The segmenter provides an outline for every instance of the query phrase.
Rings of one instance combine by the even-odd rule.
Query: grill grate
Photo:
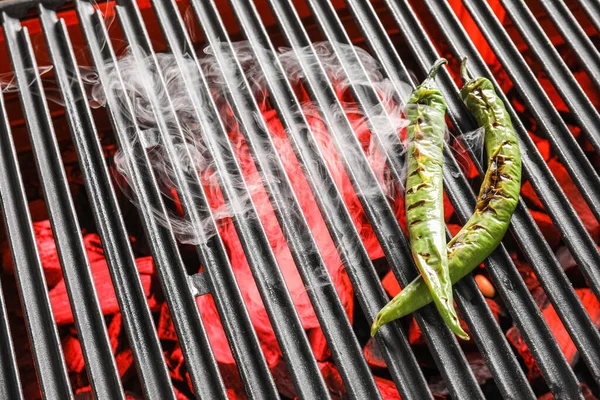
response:
[[[125,398],[97,297],[28,30],[19,22],[27,10],[36,6],[86,186],[145,396],[151,399],[175,399],[174,393],[107,167],[66,24],[55,12],[56,2],[10,1],[0,5],[4,34],[49,213],[93,393],[99,399]],[[186,271],[174,234],[157,221],[168,215],[149,157],[135,138],[141,129],[130,125],[134,117],[133,105],[108,88],[125,88],[126,82],[107,73],[117,60],[101,11],[85,0],[73,0],[78,20],[105,96],[113,129],[123,151],[137,156],[127,165],[158,274],[196,394],[203,398],[227,398],[227,392],[194,297],[212,294],[248,397],[271,399],[279,395],[219,234],[205,237],[204,229],[218,231],[199,175],[184,168],[189,153],[180,154],[167,131],[183,137],[182,127],[168,125],[179,118],[171,103],[165,109],[149,85],[146,94],[179,189],[178,198],[202,243],[195,247],[204,271],[190,276]],[[257,165],[279,222],[350,398],[382,398],[272,141],[243,72],[214,0],[189,0],[195,16],[220,68],[232,108]],[[299,397],[323,399],[331,397],[258,215],[250,200],[241,170],[196,55],[176,0],[151,0],[165,43],[176,61],[186,86],[186,96],[201,126],[202,138],[211,156],[238,235]],[[275,48],[255,5],[251,0],[230,0],[231,8],[262,72],[272,101],[312,191],[353,286],[361,308],[370,323],[387,299],[376,271],[294,93],[275,54]],[[51,308],[5,104],[0,93],[0,198],[39,383],[44,398],[74,398]],[[403,286],[417,275],[408,243],[315,51],[292,0],[267,0],[286,42],[298,56],[311,98],[320,109],[346,171],[396,278]],[[507,107],[522,143],[524,171],[594,293],[600,297],[600,252],[447,1],[425,0],[425,4],[455,57],[468,55],[474,75],[489,76]],[[596,218],[600,219],[600,177],[490,7],[485,2],[463,1]],[[600,335],[522,199],[509,228],[596,382],[600,385]],[[559,399],[580,399],[582,389],[504,245],[488,258],[488,271],[552,393]],[[501,394],[506,398],[535,399],[535,394],[472,276],[456,284],[456,301]],[[502,0],[505,9],[556,87],[596,152],[600,152],[600,116],[522,0]],[[453,398],[483,399],[484,395],[458,342],[431,305],[418,312],[415,318]],[[341,46],[353,43],[329,0],[306,0],[316,24],[345,69],[353,95],[364,114],[383,109],[376,91],[364,83],[368,75],[357,53]],[[399,322],[384,326],[377,339],[391,375],[403,399],[431,399],[430,389]],[[393,83],[398,99],[406,94],[399,82],[412,82],[409,73],[369,0],[345,0],[366,42]],[[152,84],[167,91],[139,6],[134,0],[117,0],[115,9],[124,39],[137,63],[158,71],[161,81]],[[419,69],[424,72],[439,55],[408,0],[384,0]],[[564,4],[540,1],[597,86],[595,62],[600,56]],[[23,398],[3,295],[0,293],[0,397],[14,399]],[[476,198],[450,149],[445,148],[445,190],[462,223],[469,217]],[[438,81],[448,103],[448,115],[457,133],[472,132],[476,127],[466,113],[451,75],[442,69]],[[401,142],[384,140],[380,124],[369,128],[385,153],[393,179],[402,188]],[[579,0],[594,24],[596,6],[587,0]],[[481,173],[482,168],[472,150],[470,154]],[[381,123],[392,125],[389,115]],[[188,70],[189,59],[197,70]]]

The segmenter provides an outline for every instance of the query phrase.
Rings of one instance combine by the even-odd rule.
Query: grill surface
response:
[[[39,18],[104,251],[145,396],[152,399],[175,399],[174,393],[101,146],[66,23],[54,10],[62,2],[17,1],[0,2],[2,27],[51,222],[93,393],[98,399],[125,399],[93,281],[29,33],[20,20],[29,11]],[[212,294],[248,397],[277,399],[278,394],[220,236],[203,233],[217,230],[200,177],[185,167],[193,155],[176,151],[168,121],[177,121],[176,138],[184,135],[173,104],[164,107],[151,89],[144,93],[164,144],[183,208],[202,244],[195,247],[204,272],[188,275],[174,234],[157,221],[169,218],[151,163],[137,136],[141,130],[127,122],[135,119],[133,105],[108,88],[104,94],[113,130],[123,152],[136,155],[127,166],[154,261],[196,394],[202,398],[228,398],[194,297]],[[194,50],[194,45],[175,0],[150,0],[169,53],[173,55],[186,85],[186,96],[201,126],[202,138],[215,165],[220,186],[298,395],[303,398],[326,399],[330,395],[264,230],[243,181],[243,175]],[[260,112],[213,0],[189,0],[207,45],[211,45],[225,85],[230,88],[228,101],[257,165],[276,215],[350,398],[382,398],[281,163]],[[249,0],[229,0],[242,34],[251,47],[275,107],[369,323],[388,300],[373,264],[332,177],[275,52],[275,48],[255,4]],[[53,316],[4,100],[0,92],[0,199],[41,392],[48,399],[74,398]],[[291,0],[267,0],[285,41],[297,55],[311,98],[319,107],[351,182],[396,278],[404,286],[417,275],[408,243],[353,130],[317,56],[308,33]],[[506,105],[522,144],[524,172],[595,295],[600,296],[599,250],[447,1],[428,0],[423,3],[454,56],[468,55],[473,75],[488,76]],[[600,177],[491,8],[483,1],[463,0],[469,12],[595,216],[600,219]],[[600,335],[522,199],[513,217],[510,232],[543,287],[594,380],[600,385]],[[531,352],[551,392],[559,399],[582,398],[578,381],[506,249],[502,245],[488,259],[487,268],[504,303]],[[534,392],[472,276],[454,286],[458,306],[503,398],[535,399]],[[502,0],[503,6],[598,154],[600,150],[600,116],[523,0]],[[453,399],[478,399],[484,396],[456,339],[431,305],[418,312],[416,319]],[[352,42],[333,5],[327,0],[306,0],[316,25],[342,64],[353,95],[366,116],[383,107],[375,90],[361,83],[370,79],[356,52],[346,50]],[[406,93],[400,82],[412,82],[403,55],[401,59],[373,4],[367,0],[345,0],[365,42],[395,86],[395,95],[401,100]],[[399,322],[384,326],[377,338],[391,377],[403,399],[432,398],[429,387]],[[101,11],[85,0],[74,0],[73,5],[101,86],[125,88],[127,83],[107,71],[117,60]],[[422,76],[439,54],[408,0],[385,0],[382,5],[401,33]],[[600,87],[600,55],[563,2],[541,1],[542,6],[583,65],[596,88]],[[166,88],[142,14],[135,0],[117,0],[115,10],[124,39],[137,63],[159,71],[158,89]],[[0,291],[0,398],[23,398],[4,300]],[[476,198],[452,151],[445,147],[445,190],[461,222],[467,221]],[[448,102],[448,116],[457,135],[475,130],[448,70],[440,71],[438,82]],[[393,180],[402,189],[402,142],[385,140],[380,130],[394,123],[385,114],[381,124],[368,126],[384,152]],[[594,25],[600,27],[599,7],[592,0],[578,0]],[[483,170],[476,155],[469,149],[480,174]],[[186,66],[191,59],[197,70],[192,74]]]

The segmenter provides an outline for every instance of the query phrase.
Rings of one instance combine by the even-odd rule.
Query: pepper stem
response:
[[[468,57],[464,56],[461,63],[460,72],[461,77],[463,81],[463,84],[473,79],[467,68],[467,63]]]
[[[441,67],[442,65],[447,64],[447,60],[444,58],[439,58],[432,66],[427,76],[426,80],[434,80],[437,73]]]

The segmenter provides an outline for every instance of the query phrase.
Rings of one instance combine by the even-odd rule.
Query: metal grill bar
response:
[[[367,121],[378,121],[377,126],[371,125],[371,131],[378,141],[381,147],[385,148],[381,123],[385,123],[384,131],[394,132],[393,123],[380,102],[379,98],[372,85],[359,83],[369,81],[367,74],[342,27],[333,7],[329,3],[320,1],[308,1],[319,26],[330,43],[345,72],[354,96],[366,115]],[[432,352],[454,396],[458,398],[473,398],[484,397],[461,351],[453,354],[459,347],[454,335],[446,329],[440,329],[428,334],[424,328],[424,332],[428,337]],[[402,151],[402,144],[397,140],[386,153],[389,167],[401,192],[405,189],[402,175],[403,166],[399,158]],[[379,210],[376,219],[376,224],[381,224],[381,215],[388,219],[396,219],[390,208]],[[385,243],[389,236],[385,234],[380,234],[379,239]],[[359,144],[355,141],[356,151],[361,151]],[[344,49],[339,46],[343,44],[349,45]],[[402,232],[394,232],[395,235],[402,235]],[[344,150],[348,151],[348,147],[344,145]],[[453,346],[446,346],[453,342]],[[450,351],[444,351],[447,347]]]
[[[600,32],[600,4],[593,0],[577,0],[579,4],[585,12],[587,16],[590,20],[597,31]]]
[[[195,170],[190,170],[183,165],[194,165],[194,161],[188,152],[176,151],[177,143],[185,143],[185,138],[180,126],[176,126],[177,138],[169,137],[169,131],[174,132],[173,128],[169,129],[165,120],[176,121],[177,117],[169,97],[169,106],[162,111],[156,93],[150,88],[157,87],[155,83],[146,88],[146,96],[151,102],[152,110],[158,123],[161,138],[170,166],[175,172],[175,179],[181,201],[199,242],[197,249],[201,261],[211,281],[211,289],[214,288],[214,299],[217,305],[241,375],[245,380],[248,393],[257,396],[276,396],[277,392],[245,306],[230,265],[228,261],[226,252],[211,214],[209,204],[198,175]],[[152,49],[149,38],[144,26],[136,3],[132,1],[118,6],[117,10],[125,37],[140,68],[153,68],[159,73],[161,90],[167,93],[165,82]],[[197,83],[188,80],[187,84],[192,87]]]
[[[11,336],[4,296],[0,289],[0,398],[22,400],[23,398],[14,348]],[[2,100],[0,97],[0,107],[3,107]],[[1,185],[1,177],[0,182]]]
[[[551,334],[537,307],[533,301],[519,274],[509,256],[503,248],[498,248],[489,259],[489,269],[493,279],[521,332],[553,393],[560,398],[577,398],[581,396],[578,384],[572,371]],[[406,39],[409,46],[424,72],[439,56],[411,7],[406,1],[392,2],[385,0]],[[451,120],[456,121],[458,115],[467,115],[455,85],[450,76],[443,70],[438,77],[438,83],[444,93],[448,106],[448,110]],[[463,131],[471,131],[476,129],[470,118],[464,118],[471,127],[466,129],[469,125],[462,125],[458,122],[453,125],[463,127]],[[523,155],[525,162],[528,153]],[[539,154],[534,145],[535,152]]]
[[[591,209],[597,219],[600,220],[600,179],[598,175],[564,122],[514,44],[488,4],[476,1],[465,0],[464,4],[484,35],[527,105],[540,127],[551,143],[554,151],[559,157]]]
[[[126,229],[110,179],[85,92],[73,50],[64,21],[57,18],[55,12],[40,5],[40,17],[55,74],[62,96],[71,131],[97,226],[99,230],[120,309],[123,315],[127,334],[136,362],[137,369],[147,398],[159,400],[175,398],[166,365],[162,357],[156,357],[162,352],[138,272]]]
[[[595,86],[597,90],[600,90],[600,54],[574,16],[566,5],[562,0],[539,0],[548,15],[563,37],[580,61],[581,66],[587,71],[589,77]],[[533,21],[536,20],[532,15]],[[555,87],[559,88],[558,83]]]
[[[0,287],[0,398],[23,400],[23,396],[14,349],[9,324],[7,311],[3,293]],[[5,132],[10,138],[10,128],[7,117],[5,119],[5,110],[3,97],[0,92],[0,157],[4,157],[4,150],[5,146],[4,142]],[[0,173],[0,187],[5,187],[3,176]],[[4,198],[4,191],[1,191],[0,197]],[[0,168],[4,169],[2,163],[0,163]],[[1,205],[4,207],[4,200]]]
[[[180,71],[189,88],[196,88],[187,95],[195,109],[196,115],[202,126],[201,132],[204,142],[217,165],[220,187],[229,205],[235,226],[282,350],[285,359],[299,394],[307,396],[318,391],[323,392],[327,390],[287,288],[255,207],[250,200],[250,193],[243,183],[244,179],[225,129],[220,119],[217,107],[209,92],[208,84],[199,66],[193,47],[175,3],[168,0],[156,0],[153,5],[168,45],[180,66],[187,60],[193,60],[196,70],[192,73],[188,67],[180,67]]]
[[[492,372],[496,385],[506,397],[515,396],[520,399],[535,398],[530,386],[516,359],[503,333],[495,322],[491,313],[471,276],[465,278],[455,286],[455,295],[457,301],[481,352]],[[378,18],[371,4],[365,0],[346,0],[347,3],[367,42],[382,64],[383,69],[394,85],[397,95],[401,97],[406,88],[398,86],[400,82],[411,82],[407,71],[384,28]],[[446,147],[446,152],[444,169],[445,173],[446,189],[451,200],[463,218],[468,217],[468,212],[473,206],[473,195],[451,151]],[[382,143],[391,159],[397,153],[385,142]]]
[[[255,118],[260,112],[229,41],[226,31],[213,3],[192,0],[192,6],[203,30],[206,39],[211,46],[228,88],[230,103],[240,123],[248,145],[262,177],[279,222],[297,267],[306,287],[310,289],[308,293],[345,385],[350,394],[360,398],[376,392],[372,377],[356,338],[351,332],[351,327],[330,278],[325,265],[279,158],[270,137],[264,120]]]
[[[96,292],[68,185],[55,136],[27,30],[23,28],[18,20],[4,15],[3,27],[7,45],[20,93],[20,97],[40,177],[66,285],[79,336],[83,346],[86,367],[94,393],[100,398],[113,399],[125,399],[121,385]]]
[[[123,151],[130,155],[134,153],[136,162],[130,162],[128,166],[139,205],[141,214],[164,292],[196,395],[200,397],[227,399],[227,394],[209,343],[206,332],[193,296],[189,287],[188,278],[173,235],[169,229],[161,226],[155,218],[154,213],[158,211],[166,220],[167,214],[147,156],[139,141],[131,142],[132,137],[139,137],[139,129],[129,123],[133,116],[131,104],[125,98],[126,110],[121,109],[119,105],[121,101],[112,90],[105,90],[105,95],[112,124]],[[114,82],[110,82],[107,67],[116,64],[116,59],[100,12],[94,10],[92,5],[84,1],[76,0],[76,7],[80,24],[99,78],[104,88],[110,88]],[[117,70],[118,85],[124,93],[124,84]]]
[[[22,306],[28,322],[26,326],[31,346],[38,379],[42,393],[51,398],[72,399],[71,389],[65,365],[57,329],[52,313],[44,275],[22,181],[7,114],[2,93],[0,93],[0,181],[2,210],[9,241]],[[17,398],[21,398],[20,390],[17,386]],[[3,12],[2,19],[7,16]]]
[[[504,7],[531,50],[551,80],[564,101],[582,129],[583,132],[593,145],[596,151],[600,153],[600,133],[597,128],[600,124],[600,115],[583,90],[545,33],[533,14],[522,0],[503,0]],[[590,74],[595,84],[600,88],[600,81],[596,81],[594,76]],[[577,51],[578,47],[572,44],[572,48]],[[558,4],[561,0],[552,0]],[[550,9],[555,6],[546,6]],[[591,67],[585,64],[590,70]]]
[[[598,380],[600,369],[600,336],[595,326],[578,298],[562,268],[534,222],[525,205],[521,200],[519,206],[512,219],[511,232],[515,237],[563,322],[577,346],[593,376]],[[436,5],[427,0],[428,7],[439,23],[444,33],[460,29],[460,24],[449,7]],[[518,13],[525,13],[523,9]],[[594,285],[592,280],[589,285]],[[530,47],[535,48],[533,43]]]

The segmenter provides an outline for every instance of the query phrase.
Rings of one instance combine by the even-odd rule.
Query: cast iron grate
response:
[[[32,9],[37,11],[76,150],[145,396],[154,399],[175,398],[96,129],[66,24],[54,11],[60,2],[8,1],[0,5],[4,35],[50,217],[93,392],[100,399],[125,398],[100,309],[29,34],[19,20]],[[150,247],[195,392],[201,398],[228,398],[194,297],[212,294],[249,398],[278,398],[278,394],[219,235],[211,235],[195,248],[205,271],[191,276],[186,272],[174,234],[156,220],[168,216],[148,156],[141,156],[128,165]],[[327,270],[282,165],[277,157],[263,120],[254,118],[259,109],[229,41],[228,33],[213,0],[189,0],[230,92],[229,102],[263,177],[266,189],[331,351],[350,399],[382,398],[334,286],[328,283]],[[231,148],[218,139],[227,134],[199,66],[200,86],[184,67],[180,69],[190,103],[202,128],[203,139],[217,167],[219,183],[233,215],[248,215],[233,221],[299,397],[329,399],[328,390],[255,209],[244,204],[247,190],[234,183],[244,178]],[[273,55],[276,51],[253,1],[249,0],[229,0],[239,26],[266,78],[266,85],[350,279],[363,313],[370,322],[387,298],[374,267],[331,176],[290,85]],[[0,190],[2,207],[41,392],[48,399],[74,398],[45,284],[6,109],[0,95]],[[600,217],[600,177],[489,5],[478,0],[463,1],[596,218]],[[510,231],[555,308],[594,380],[600,383],[600,335],[523,201],[519,202]],[[579,383],[506,249],[502,246],[488,259],[488,271],[552,393],[559,399],[581,398]],[[507,107],[522,141],[524,171],[594,293],[600,296],[600,252],[511,106]],[[524,372],[471,276],[456,285],[456,300],[500,393],[506,398],[536,398]],[[299,59],[311,98],[324,112],[323,118],[340,153],[363,153],[349,120],[339,117],[341,106],[291,0],[267,0],[288,46],[308,55]],[[600,149],[598,131],[600,116],[523,2],[519,0],[502,0],[529,48],[539,60],[596,152]],[[405,236],[365,157],[356,156],[344,166],[395,277],[404,285],[417,275]],[[430,306],[417,313],[416,319],[453,399],[484,398],[458,342]],[[359,83],[368,75],[357,53],[344,46],[352,43],[332,4],[326,0],[306,0],[316,24],[347,72],[353,96],[366,115],[381,105],[376,91]],[[214,225],[200,177],[186,169],[168,131],[168,120],[178,120],[174,108],[159,104],[155,94],[148,92],[147,97],[174,172],[182,207],[201,238],[207,220]],[[377,339],[392,378],[403,399],[431,399],[431,391],[399,323],[385,325]],[[367,44],[393,83],[413,81],[370,1],[345,0]],[[107,87],[127,85],[107,72],[116,59],[101,11],[85,0],[77,0],[65,6],[74,7],[100,83]],[[473,74],[494,78],[447,1],[425,0],[425,4],[454,56],[468,55]],[[440,55],[407,0],[384,0],[421,73]],[[197,60],[193,44],[175,0],[151,0],[165,43],[179,66]],[[160,72],[145,24],[135,0],[117,0],[115,11],[131,56]],[[4,300],[0,295],[0,398],[23,398]],[[564,7],[542,1],[553,21],[595,78],[598,53]],[[452,151],[445,149],[446,191],[462,223],[469,217],[476,198]],[[133,139],[140,128],[131,126],[133,107],[108,89],[105,96],[112,126],[123,152],[146,154]],[[438,80],[448,102],[448,115],[456,134],[476,130],[473,121],[467,116],[451,76],[444,70]],[[385,153],[392,177],[402,186],[400,144],[383,140],[380,125],[369,127]],[[595,9],[591,1],[581,1],[594,23]],[[400,99],[406,93],[399,84],[393,88]]]

